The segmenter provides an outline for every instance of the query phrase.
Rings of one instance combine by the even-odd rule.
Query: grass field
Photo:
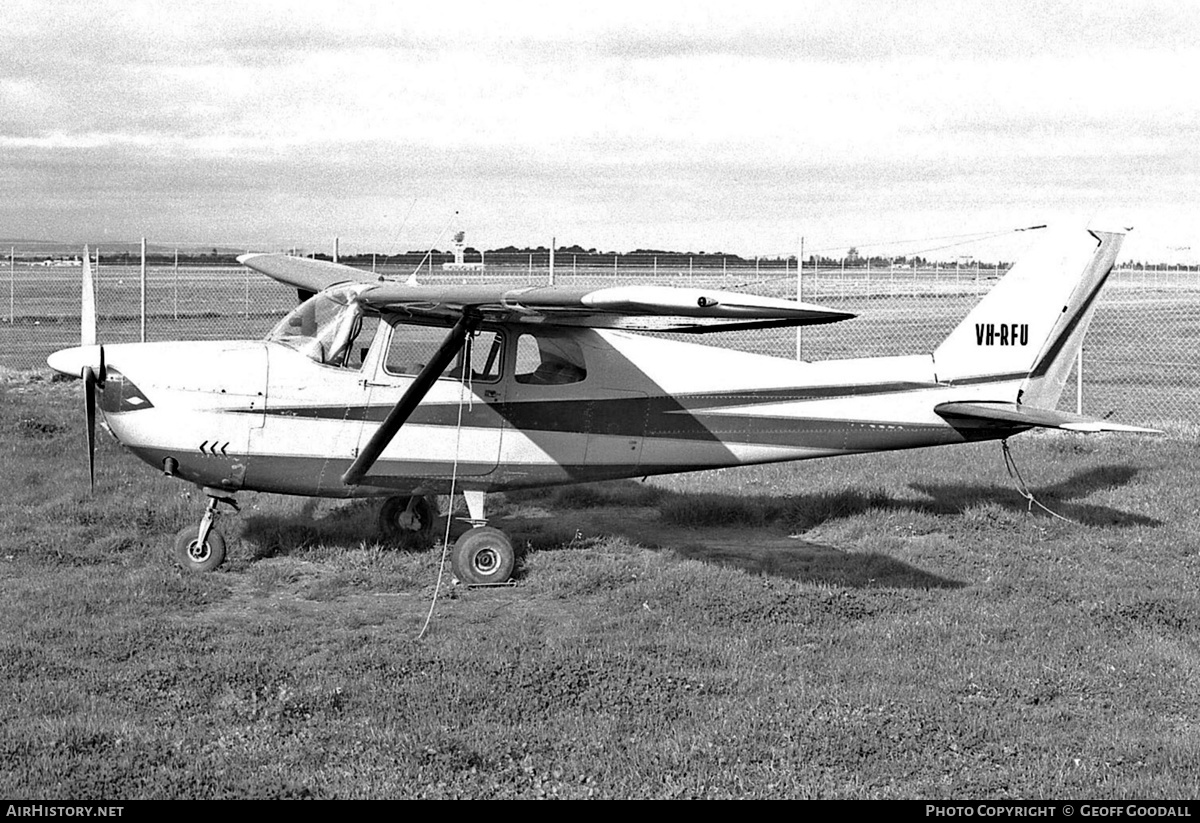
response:
[[[498,501],[502,524],[524,549],[515,586],[491,590],[442,587],[427,634],[418,638],[435,593],[440,554],[400,552],[375,541],[372,506],[249,495],[225,533],[239,536],[222,571],[187,577],[171,565],[166,546],[175,530],[198,519],[203,504],[194,491],[147,468],[101,436],[97,493],[88,495],[78,384],[10,374],[0,386],[0,523],[0,797],[24,798],[412,797],[1196,798],[1200,764],[1199,643],[1200,506],[1195,495],[1200,446],[1194,424],[1159,437],[1022,435],[1011,445],[1038,499],[1071,522],[1026,509],[994,443],[745,469],[510,495]]]

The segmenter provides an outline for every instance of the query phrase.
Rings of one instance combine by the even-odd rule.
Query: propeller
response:
[[[107,372],[103,347],[101,345],[98,371],[89,366],[83,366],[81,376],[84,382],[86,420],[90,483],[93,494],[95,487],[95,432],[96,410],[96,388],[103,390],[107,377]]]

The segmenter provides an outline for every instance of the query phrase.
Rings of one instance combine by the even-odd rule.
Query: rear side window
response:
[[[532,385],[564,385],[583,381],[587,374],[582,349],[576,341],[569,337],[545,336],[526,333],[518,337],[515,372],[516,383]]]

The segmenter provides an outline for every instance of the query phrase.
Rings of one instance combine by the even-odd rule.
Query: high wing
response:
[[[427,362],[341,478],[347,486],[370,481],[367,473],[474,330],[484,321],[639,330],[697,332],[823,324],[852,318],[850,313],[799,302],[724,291],[658,286],[617,286],[596,289],[548,286],[505,287],[492,285],[418,285],[387,280],[340,264],[278,254],[248,254],[237,258],[243,265],[296,288],[301,299],[340,284],[360,284],[356,297],[361,304],[377,310],[404,314],[416,321],[448,326],[451,330],[433,357]]]
[[[248,254],[237,258],[243,265],[284,283],[295,286],[303,297],[342,283],[370,284],[357,297],[363,304],[378,310],[407,314],[415,319],[452,326],[466,311],[485,320],[642,331],[709,332],[759,328],[826,324],[852,318],[852,313],[801,302],[726,291],[647,285],[588,288],[528,285],[514,288],[494,285],[413,285],[383,279],[340,264],[278,254]]]
[[[934,410],[940,416],[950,421],[957,419],[1009,427],[1013,425],[1046,428],[1055,428],[1070,431],[1092,433],[1108,431],[1116,432],[1161,433],[1157,430],[1116,423],[1097,418],[1003,401],[977,401],[973,402],[950,402],[937,405]]]

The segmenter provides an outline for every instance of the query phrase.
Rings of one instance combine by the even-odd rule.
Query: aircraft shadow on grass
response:
[[[957,516],[972,507],[990,503],[1014,513],[1026,514],[1031,505],[1014,486],[912,483],[908,486],[928,499],[898,498],[878,489],[866,492],[852,489],[803,495],[736,495],[656,491],[634,481],[613,481],[593,487],[599,491],[588,503],[575,509],[570,495],[555,503],[553,489],[511,494],[516,501],[539,502],[556,511],[549,527],[533,522],[513,526],[516,543],[532,543],[542,550],[568,549],[573,536],[618,535],[651,549],[669,549],[684,557],[753,573],[845,587],[959,588],[968,584],[931,573],[881,553],[849,551],[795,534],[872,510]],[[370,502],[361,501],[314,518],[314,506],[309,506],[297,516],[256,515],[243,518],[241,537],[253,561],[290,554],[297,549],[317,545],[350,549],[378,541]],[[1105,465],[1082,470],[1054,484],[1032,487],[1036,500],[1083,527],[1159,526],[1157,519],[1082,501],[1093,493],[1129,484],[1138,474],[1137,469],[1126,465]],[[661,521],[661,510],[681,507],[714,512],[714,520],[694,527]],[[457,523],[452,527],[452,539],[468,527]],[[445,521],[440,517],[434,533],[440,535]],[[1034,505],[1034,517],[1049,517]]]
[[[937,588],[958,588],[967,584],[936,575],[878,552],[852,552],[794,533],[877,508],[901,508],[907,504],[877,492],[868,493],[852,490],[802,496],[765,495],[749,496],[697,493],[658,492],[647,500],[646,488],[633,481],[614,481],[602,485],[614,506],[598,501],[597,508],[569,511],[555,517],[549,534],[538,534],[538,526],[533,526],[534,541],[549,550],[570,550],[571,540],[555,540],[556,533],[574,529],[575,537],[618,536],[654,550],[671,550],[681,557],[763,575],[844,587]],[[668,523],[659,518],[660,510],[681,508],[702,513],[706,522],[690,525],[676,514]]]
[[[756,513],[762,523],[694,528],[659,524],[652,526],[617,513],[597,520],[599,531],[625,536],[648,547],[670,549],[685,557],[740,569],[747,572],[848,587],[958,588],[968,584],[931,573],[879,552],[858,553],[781,532],[780,526],[791,524],[790,531],[805,531],[872,510],[957,516],[972,507],[990,503],[1022,516],[1030,510],[1030,503],[1015,486],[912,483],[909,488],[926,496],[926,500],[894,497],[881,490],[866,492],[852,489],[797,496],[770,495],[744,496],[665,492],[655,503],[655,508],[667,508],[691,501],[699,509],[708,504],[719,510],[724,502]],[[1157,526],[1161,522],[1151,517],[1082,501],[1092,493],[1126,485],[1138,475],[1138,469],[1125,465],[1105,465],[1082,470],[1052,485],[1035,485],[1031,490],[1038,502],[1083,527]],[[633,481],[619,481],[605,485],[623,491],[633,500],[643,487]],[[1045,519],[1050,516],[1034,505],[1031,516]]]
[[[1029,489],[1036,500],[1054,512],[1083,526],[1096,527],[1116,526],[1123,527],[1161,525],[1161,521],[1144,515],[1123,511],[1110,507],[1083,502],[1082,499],[1096,492],[1126,485],[1136,477],[1138,469],[1127,465],[1103,465],[1079,471],[1068,478],[1050,485],[1035,484]],[[974,505],[993,503],[1009,510],[1025,512],[1030,510],[1030,502],[1013,486],[912,483],[908,487],[930,497],[933,505],[918,503],[916,507],[942,514],[958,513]],[[1040,510],[1033,506],[1034,513]]]
[[[380,542],[375,517],[379,502],[367,500],[356,500],[345,506],[318,515],[318,500],[310,497],[296,514],[258,514],[239,517],[238,536],[244,549],[248,550],[250,562],[285,556],[316,546],[324,546],[337,550],[349,550]]]

